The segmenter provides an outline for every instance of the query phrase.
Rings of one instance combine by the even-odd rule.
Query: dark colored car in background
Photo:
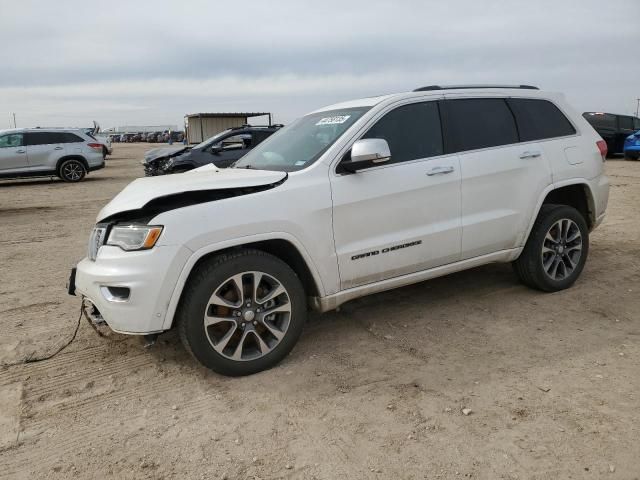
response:
[[[609,155],[618,154],[623,154],[624,144],[627,137],[640,129],[640,118],[632,116],[598,112],[584,112],[583,116],[593,127],[597,132],[607,143]]]
[[[640,160],[640,130],[631,135],[626,138],[624,146],[624,153],[625,159],[629,160],[633,160],[637,161]]]
[[[245,125],[226,130],[192,147],[183,145],[158,148],[146,152],[143,163],[146,176],[151,176],[183,172],[212,163],[220,168],[226,168],[242,157],[250,150],[259,144],[282,127],[282,125],[258,126]]]

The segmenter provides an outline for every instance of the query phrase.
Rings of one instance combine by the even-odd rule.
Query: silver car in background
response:
[[[80,130],[70,129],[47,129],[36,128],[24,129],[0,130],[0,178],[9,178],[43,176],[57,176],[67,182],[77,182],[82,180],[88,172],[104,168],[103,145],[94,138]]]

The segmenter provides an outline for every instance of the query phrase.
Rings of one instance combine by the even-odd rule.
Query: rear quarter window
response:
[[[85,140],[79,136],[75,134],[71,133],[63,133],[62,136],[62,141],[59,143],[83,143]]]
[[[549,101],[540,99],[530,99],[510,98],[508,103],[515,116],[518,128],[520,139],[522,142],[574,135],[577,132],[571,123],[555,104]]]

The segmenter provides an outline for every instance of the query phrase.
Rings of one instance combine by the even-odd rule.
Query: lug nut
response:
[[[253,324],[255,326],[257,326],[257,321],[254,321]]]

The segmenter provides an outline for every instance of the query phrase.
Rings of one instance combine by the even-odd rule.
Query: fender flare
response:
[[[548,194],[554,190],[571,185],[578,185],[586,187],[588,197],[587,202],[589,206],[593,206],[594,199],[591,187],[586,179],[582,178],[571,178],[555,183],[550,184],[540,193],[534,214],[530,220],[530,221],[522,241],[520,247],[524,247],[528,239],[534,224],[542,207],[544,201]]]
[[[206,255],[226,249],[245,245],[267,240],[284,240],[289,242],[298,250],[305,262],[315,282],[321,296],[325,296],[325,288],[316,265],[312,258],[302,243],[292,234],[285,232],[271,232],[240,237],[208,245],[193,252],[184,265],[179,275],[168,303],[163,323],[162,330],[167,330],[171,328],[177,308],[180,299],[187,281],[194,267],[198,261]]]
[[[72,155],[66,155],[57,160],[55,172],[58,174],[60,167],[64,161],[69,160],[78,160],[82,162],[88,173],[89,169],[89,166],[87,160],[83,157],[84,156],[71,154]]]

